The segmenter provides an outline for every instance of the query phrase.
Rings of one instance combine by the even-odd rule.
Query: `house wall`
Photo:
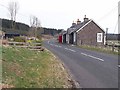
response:
[[[75,31],[74,34],[73,40],[75,45],[77,44],[76,41],[77,43],[76,37],[77,39],[77,35]]]
[[[92,21],[93,22],[91,22],[86,26],[84,28],[77,32],[77,45],[94,45],[92,46],[104,45],[104,31],[102,30],[101,29],[99,26]],[[103,33],[102,36],[103,34],[102,42],[97,42],[97,33]]]
[[[66,43],[68,43],[68,34],[66,34]]]

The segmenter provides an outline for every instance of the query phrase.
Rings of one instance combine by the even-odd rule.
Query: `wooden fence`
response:
[[[113,40],[111,41],[107,41],[107,47],[110,48],[113,52],[116,51],[114,52],[119,52],[120,50],[120,41],[115,40],[117,41]]]
[[[41,45],[41,43],[32,43],[32,45],[28,44],[30,43],[20,42],[8,42],[9,45],[14,46],[20,48],[27,48],[31,50],[40,51],[44,51],[44,49]],[[39,45],[41,46],[38,46]]]

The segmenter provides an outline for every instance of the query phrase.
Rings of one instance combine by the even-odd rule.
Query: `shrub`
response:
[[[41,43],[43,41],[39,40],[34,41],[37,43]]]
[[[14,41],[17,42],[25,42],[26,41],[25,38],[21,37],[14,37]]]
[[[38,39],[39,40],[33,40],[32,43],[38,43],[34,45],[39,46],[43,45],[42,44],[42,41]]]

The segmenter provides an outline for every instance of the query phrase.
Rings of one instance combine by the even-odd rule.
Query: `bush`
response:
[[[41,40],[33,40],[32,43],[37,43],[37,44],[35,44],[36,46],[41,46],[42,45],[42,41]],[[38,43],[40,43],[38,44]]]
[[[41,43],[43,41],[39,40],[34,41],[37,43]]]
[[[21,37],[14,37],[14,41],[17,42],[25,42],[25,38]]]
[[[39,35],[36,37],[40,40],[41,40],[41,36]]]

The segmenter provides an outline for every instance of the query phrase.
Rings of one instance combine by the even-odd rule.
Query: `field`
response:
[[[21,48],[9,47],[2,47],[0,50],[2,49],[2,81],[3,87],[7,87],[19,88],[71,88],[72,86],[70,77],[67,72],[64,68],[62,64],[57,59],[57,58],[48,51],[46,50],[42,52],[28,50],[28,49]]]

